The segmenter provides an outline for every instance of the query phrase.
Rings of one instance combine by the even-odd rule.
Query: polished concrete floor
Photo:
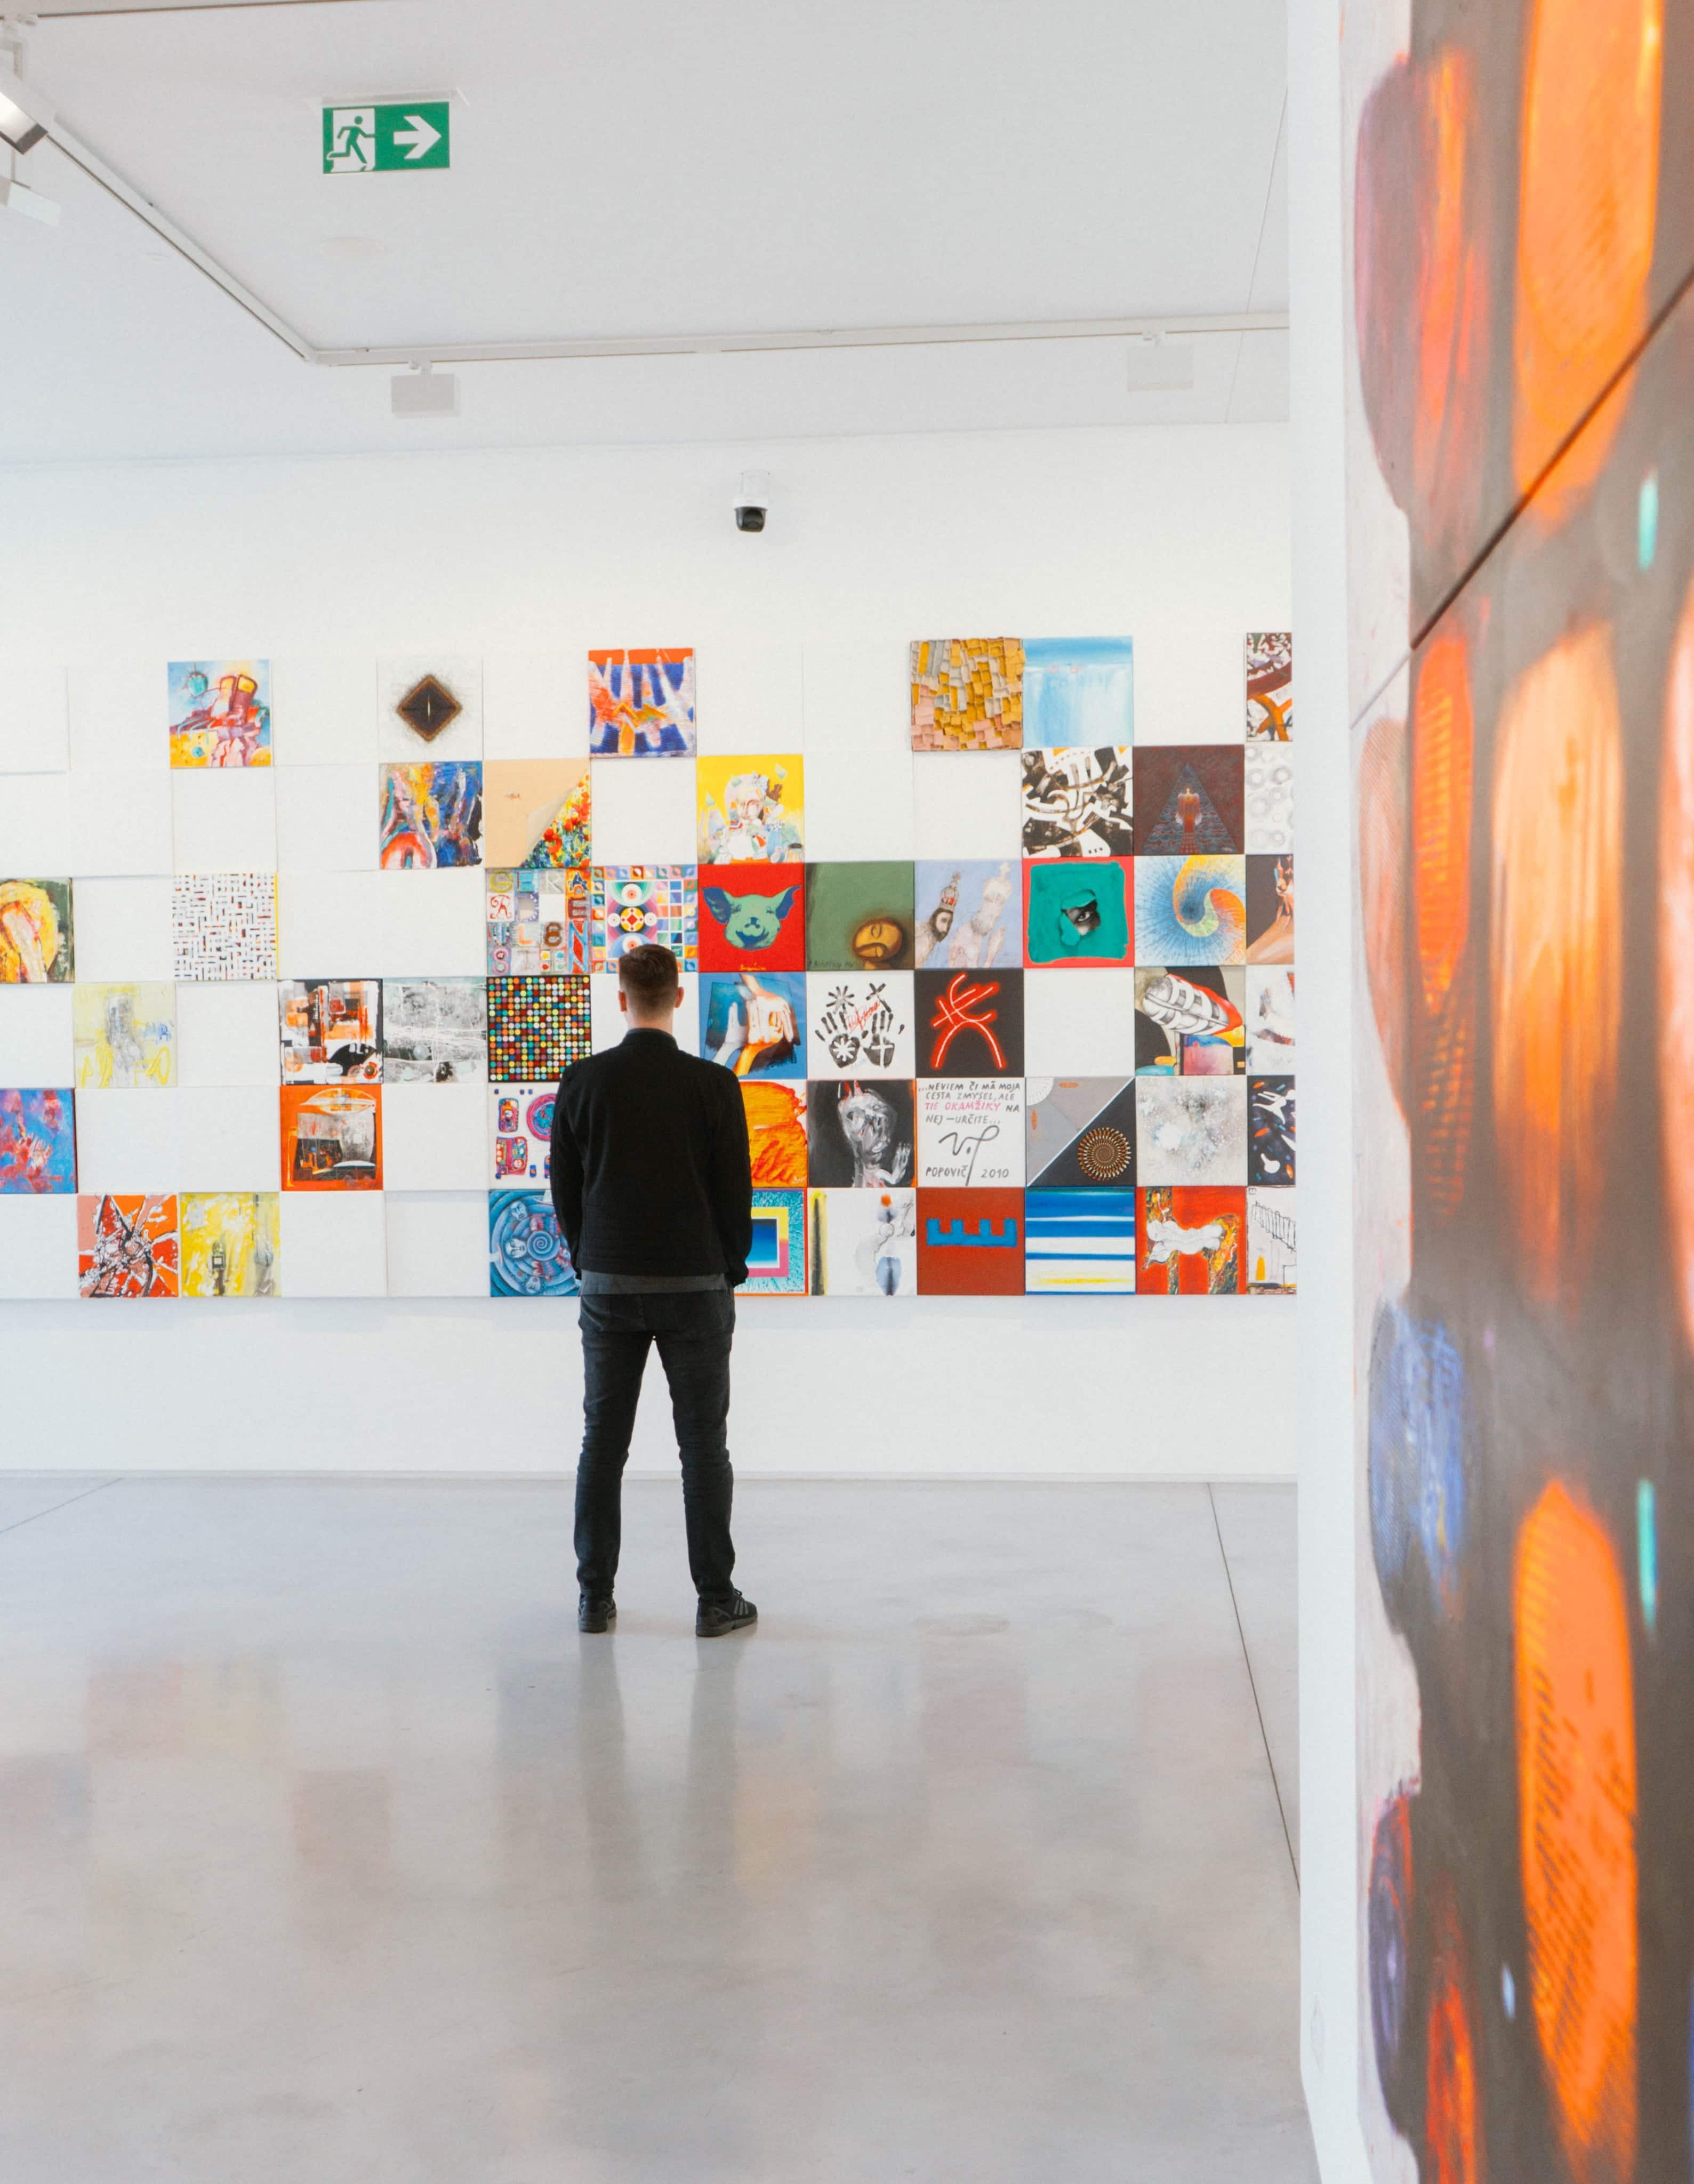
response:
[[[1309,2182],[1317,2176],[1297,2082],[1293,1493],[1274,1488],[742,1484],[737,1504],[742,1577],[765,1617],[752,1636],[696,1644],[674,1485],[631,1482],[617,1635],[579,1640],[568,1573],[568,1494],[559,1484],[0,1479],[0,2176],[32,2184],[883,2184]]]

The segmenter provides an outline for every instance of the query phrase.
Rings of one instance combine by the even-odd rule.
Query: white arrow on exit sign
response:
[[[410,147],[404,155],[409,161],[421,160],[441,139],[442,132],[437,129],[421,114],[410,112],[405,117],[409,127],[393,131],[393,142],[398,147]]]

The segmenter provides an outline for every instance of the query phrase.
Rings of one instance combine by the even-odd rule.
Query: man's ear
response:
[[[627,1013],[628,1006],[627,991],[620,984],[618,990],[618,1000],[621,1012]]]
[[[679,980],[676,991],[675,1006],[678,1011],[684,1006],[685,999],[685,989]]]

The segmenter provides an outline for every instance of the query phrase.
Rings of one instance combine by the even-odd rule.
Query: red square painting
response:
[[[699,870],[699,967],[703,970],[805,970],[805,868],[799,864],[741,863],[702,866]]]
[[[1245,1292],[1245,1190],[1232,1186],[1158,1186],[1142,1189],[1137,1236],[1137,1294],[1201,1295]]]
[[[917,1194],[918,1288],[919,1295],[1023,1295],[1024,1288],[1023,1191],[1014,1188],[920,1188]]]

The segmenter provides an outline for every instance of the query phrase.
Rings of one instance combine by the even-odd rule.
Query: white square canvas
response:
[[[70,776],[62,773],[0,773],[0,870],[8,876],[53,878],[73,872],[73,829]]]
[[[907,1296],[917,1293],[917,1195],[911,1188],[872,1190],[830,1188],[808,1193],[808,1213],[818,1249],[812,1267],[814,1292],[830,1295]]]
[[[802,647],[804,748],[809,757],[822,750],[859,755],[909,751],[911,694],[908,642],[902,638],[810,639]]]
[[[875,1078],[911,1079],[916,1075],[915,983],[912,972],[807,972],[805,1075],[811,1079]]]
[[[593,973],[590,978],[591,1036],[593,1051],[599,1052],[620,1043],[631,1025],[619,1006],[619,983],[616,972]],[[678,978],[685,996],[675,1016],[673,1028],[678,1047],[691,1055],[699,1053],[699,973],[683,972]]]
[[[170,980],[175,975],[171,878],[161,876],[139,878],[80,878],[74,883],[73,904],[76,975],[80,983]]]
[[[1135,641],[1135,744],[1241,744],[1246,733],[1240,618],[1238,615],[1227,624],[1161,621],[1145,639],[1138,632]],[[1285,613],[1253,622],[1255,627],[1287,628],[1290,620]]]
[[[66,1193],[44,1196],[0,1195],[0,1299],[71,1300],[78,1295],[77,1252],[77,1198]]]
[[[273,749],[276,766],[356,765],[376,758],[376,722],[371,701],[372,661],[369,655],[288,655],[272,660]]]
[[[1292,1074],[1296,1073],[1296,972],[1292,967],[1249,965],[1245,971],[1245,1024],[1247,1038],[1246,1067],[1251,1074]]]
[[[442,977],[486,975],[487,875],[480,866],[435,870],[383,871],[376,874],[381,935],[378,967],[382,977]]]
[[[481,1297],[489,1294],[488,1201],[486,1190],[480,1189],[471,1192],[386,1193],[387,1293],[393,1296]]]
[[[808,861],[900,861],[914,856],[912,755],[906,749],[849,752],[830,749],[806,755],[806,851]]]
[[[303,874],[286,872],[279,877],[279,978],[312,977],[380,977],[382,937],[378,873],[372,870],[356,872]]]
[[[0,1085],[8,1089],[50,1089],[73,1084],[73,988],[69,984],[0,984]]]
[[[170,775],[175,869],[181,872],[275,871],[277,862],[275,774],[270,766],[173,770]]]
[[[1134,972],[1130,967],[1101,967],[1080,978],[1070,969],[1034,968],[1024,972],[1025,1067],[1028,1076],[1130,1076],[1135,1067]]]
[[[70,871],[76,876],[159,875],[174,871],[171,772],[167,763],[151,772],[75,766],[70,776],[73,838]],[[162,749],[169,746],[163,668],[159,675],[158,737]]]
[[[917,1183],[919,1186],[1023,1188],[1024,1182],[1025,1120],[1024,1082],[1021,1078],[922,1078],[917,1084]]]
[[[383,1136],[383,1176],[385,1189],[405,1191],[471,1190],[482,1188],[486,1161],[487,1098],[485,1084],[399,1083],[384,1085],[382,1105]]]
[[[170,764],[167,659],[162,650],[159,655],[92,658],[72,662],[68,671],[70,763],[77,770],[168,771]]]
[[[698,751],[700,756],[733,756],[741,753],[803,752],[804,702],[801,647],[798,642],[761,642],[728,638],[696,648]]]
[[[266,1087],[273,1095],[280,1080],[280,1048],[277,994],[274,983],[226,983],[185,982],[177,988],[177,1076],[183,1089],[204,1087]]]
[[[276,860],[278,871],[304,873],[375,871],[377,861],[378,808],[373,793],[371,768],[360,766],[300,766],[278,768],[275,775]]]
[[[1245,1078],[1141,1077],[1136,1079],[1137,1181],[1140,1185],[1245,1185],[1247,1174],[1247,1081]]]
[[[592,837],[594,863],[602,865],[697,862],[696,770],[693,763],[632,765],[626,760],[607,759],[591,761]]]
[[[383,1194],[375,1191],[282,1192],[280,1205],[281,1281],[283,1294],[289,1299],[380,1296],[387,1292],[387,1233]]]
[[[1296,1187],[1247,1188],[1247,1279],[1249,1290],[1262,1293],[1295,1293],[1297,1290],[1297,1257]]]
[[[147,1090],[82,1090],[75,1098],[79,1192],[85,1195],[105,1193],[169,1193],[181,1188],[180,1089],[174,1088]]]
[[[377,755],[383,760],[415,764],[480,760],[483,755],[482,669],[480,659],[471,655],[431,653],[389,657],[377,662]],[[430,738],[415,729],[396,710],[420,685],[431,679],[441,686],[460,708],[447,725]]]
[[[483,659],[483,755],[486,760],[587,757],[590,747],[586,709],[582,701],[583,647],[574,651],[491,652]]]
[[[8,649],[0,655],[0,774],[61,772],[69,766],[68,676],[61,663],[13,654]]]
[[[281,1189],[280,1110],[278,1089],[273,1085],[181,1088],[180,1094],[181,1186],[185,1190],[275,1192]]]
[[[1289,853],[1294,849],[1295,752],[1292,744],[1265,742],[1249,743],[1244,755],[1245,850],[1249,853]]]
[[[1022,853],[1022,753],[1017,749],[974,753],[923,752],[911,755],[914,856],[921,859],[958,858],[975,860],[1018,859]]]

